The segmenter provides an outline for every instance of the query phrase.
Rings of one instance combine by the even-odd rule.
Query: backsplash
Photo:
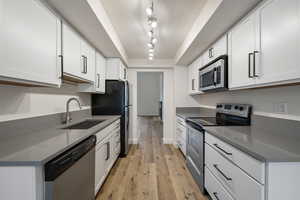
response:
[[[77,97],[85,108],[89,108],[91,104],[90,102],[91,94],[77,93],[77,86],[63,84],[61,88],[50,88],[36,87],[32,88],[26,87],[0,85],[0,92],[1,95],[0,100],[0,121],[5,121],[13,119],[17,119],[51,114],[63,112],[66,110],[66,101],[71,97]],[[71,110],[73,109],[77,110],[78,106],[75,104],[71,104]]]
[[[300,109],[299,105],[300,99],[300,85],[296,86],[286,86],[273,88],[255,89],[221,92],[208,94],[193,96],[193,97],[200,105],[207,106],[214,106],[218,103],[222,102],[239,103],[245,103],[253,105],[254,112],[261,112],[279,114],[287,115],[300,116]]]

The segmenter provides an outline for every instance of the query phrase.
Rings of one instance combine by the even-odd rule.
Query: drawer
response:
[[[186,126],[186,123],[184,119],[177,116],[176,118],[176,122],[182,125],[182,126]]]
[[[264,200],[264,186],[259,183],[254,179],[248,175],[238,167],[224,157],[210,146],[207,144],[205,144],[205,165],[212,173],[224,186],[236,199],[247,200]]]
[[[230,160],[247,173],[252,177],[262,184],[265,184],[265,163],[257,160],[249,155],[226,143],[206,132],[205,137],[205,142],[208,144],[217,151],[228,159]]]
[[[97,133],[95,134],[97,138],[97,143],[99,143],[100,142],[114,131],[117,131],[115,130],[120,129],[120,120],[118,120],[114,122],[108,126]]]
[[[205,187],[210,196],[211,196],[212,200],[234,200],[231,196],[223,187],[209,170],[209,169],[205,167]],[[239,200],[243,200],[245,199],[241,199]],[[254,200],[253,198],[252,200]]]

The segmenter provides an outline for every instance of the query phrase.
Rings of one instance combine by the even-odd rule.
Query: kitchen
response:
[[[300,52],[300,0],[248,0],[244,1],[228,0],[151,1],[83,0],[0,0],[0,57],[2,61],[0,69],[0,199],[6,200],[117,199],[135,199],[264,200],[299,199],[297,190],[300,185],[300,138],[297,133],[300,128],[299,91],[300,73],[298,56]],[[139,73],[162,73],[160,108],[160,117],[146,117],[141,120],[139,116]]]

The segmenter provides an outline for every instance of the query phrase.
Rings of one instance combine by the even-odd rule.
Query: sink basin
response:
[[[106,120],[86,120],[81,122],[80,122],[76,124],[63,128],[64,129],[87,129],[92,128],[92,127],[97,125],[105,121]]]

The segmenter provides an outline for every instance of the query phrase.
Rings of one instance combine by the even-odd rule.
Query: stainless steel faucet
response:
[[[63,121],[64,124],[67,124],[72,121],[71,114],[69,108],[70,104],[72,101],[76,101],[78,104],[80,109],[82,108],[79,100],[78,99],[73,97],[74,98],[70,98],[67,102],[66,104],[66,108],[65,119]]]

